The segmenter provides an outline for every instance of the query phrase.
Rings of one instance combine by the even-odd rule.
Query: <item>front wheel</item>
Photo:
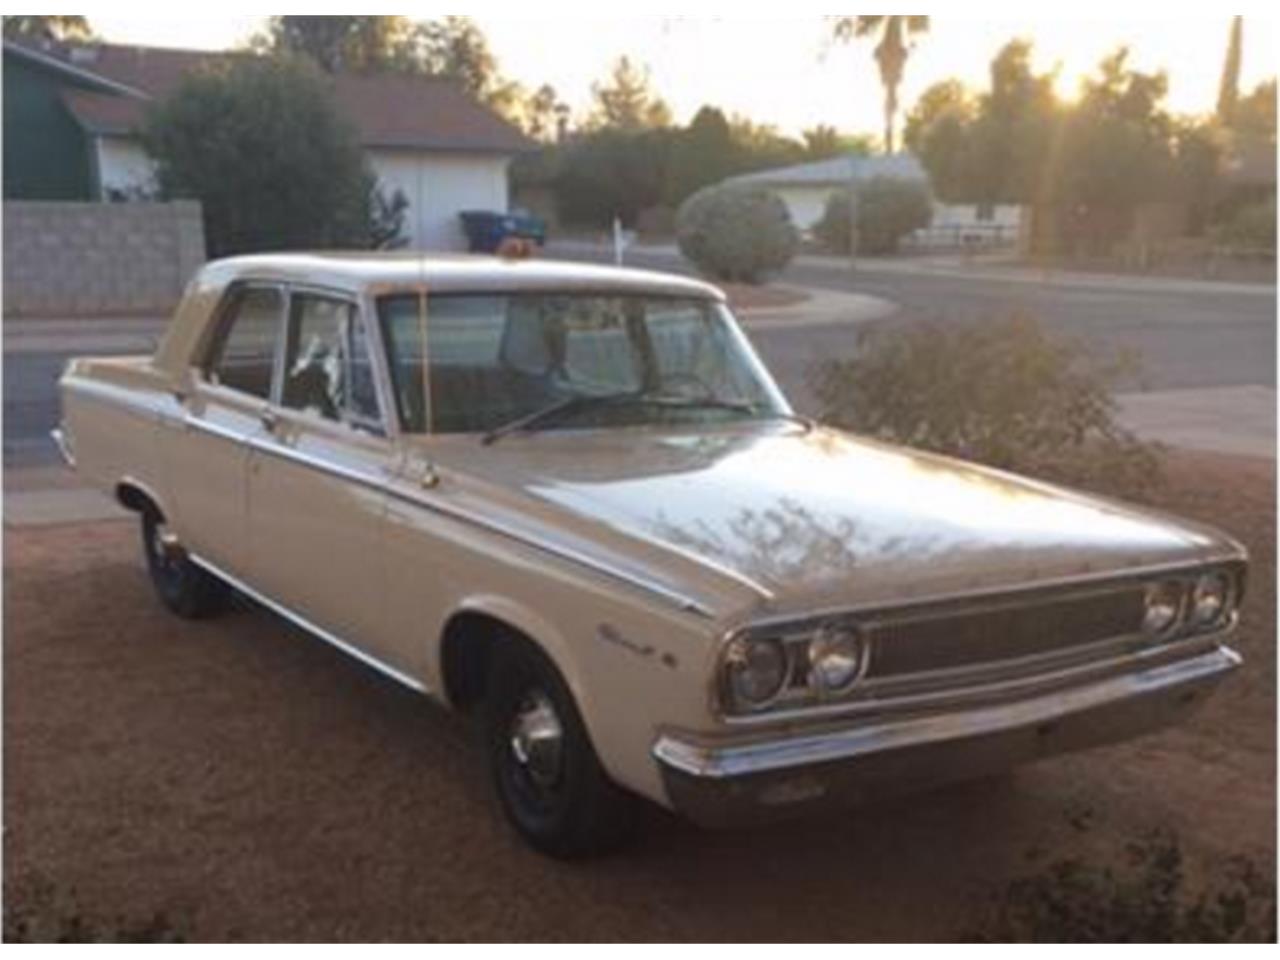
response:
[[[194,563],[171,535],[166,522],[152,511],[142,513],[141,527],[144,555],[155,590],[166,607],[179,616],[188,619],[201,619],[215,615],[223,609],[229,591],[225,583]]]
[[[548,856],[569,859],[601,854],[622,844],[631,830],[634,799],[611,781],[601,767],[568,687],[548,659],[527,643],[505,640],[494,652],[485,707],[485,736],[495,788],[508,819],[531,846]]]

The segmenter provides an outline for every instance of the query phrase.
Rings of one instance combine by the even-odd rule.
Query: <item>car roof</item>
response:
[[[203,266],[201,280],[219,287],[247,280],[264,280],[329,287],[355,293],[386,293],[398,289],[415,290],[425,286],[429,292],[464,293],[533,291],[622,293],[724,299],[721,289],[696,279],[661,272],[567,261],[456,254],[389,252],[299,252],[242,256],[212,261]]]

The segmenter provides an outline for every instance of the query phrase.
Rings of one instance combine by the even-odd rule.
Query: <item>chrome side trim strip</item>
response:
[[[346,654],[407,687],[421,693],[430,694],[428,688],[416,679],[388,665],[313,623],[291,609],[260,592],[198,555],[188,554],[191,561],[223,580],[238,590],[274,612]]]
[[[210,423],[189,413],[185,416],[185,422],[188,426],[211,435],[234,442],[247,442],[247,435],[216,424]]]
[[[1017,702],[962,711],[910,717],[835,731],[727,746],[704,745],[675,734],[661,734],[651,752],[660,763],[696,778],[722,779],[838,761],[853,760],[862,756],[985,735],[1041,723],[1102,707],[1132,697],[1156,693],[1185,686],[1211,684],[1239,666],[1243,659],[1229,647],[1218,647],[1204,654],[1152,669]]]
[[[715,613],[690,597],[653,580],[641,577],[564,546],[512,531],[495,522],[426,497],[415,495],[392,485],[387,478],[364,473],[333,464],[279,443],[252,436],[247,436],[189,417],[188,421],[192,426],[230,440],[244,443],[248,447],[262,453],[314,468],[340,478],[381,492],[394,499],[468,524],[605,575],[636,588],[661,597],[682,610],[710,619]]]
[[[81,376],[64,376],[57,382],[62,389],[91,396],[115,406],[140,415],[149,414],[155,415],[157,411],[138,396],[137,388],[131,389],[114,384],[86,379]]]

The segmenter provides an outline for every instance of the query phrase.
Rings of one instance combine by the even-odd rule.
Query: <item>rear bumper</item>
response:
[[[60,425],[50,431],[50,436],[67,466],[73,469],[77,466],[69,436],[64,427]]]
[[[1224,645],[1186,659],[1012,702],[937,713],[872,720],[854,726],[742,743],[727,744],[673,733],[661,735],[654,747],[671,805],[690,819],[708,826],[727,826],[785,817],[826,805],[843,805],[876,796],[925,789],[945,782],[987,775],[1046,756],[1121,740],[1175,723],[1197,706],[1225,675],[1241,665],[1240,656]]]

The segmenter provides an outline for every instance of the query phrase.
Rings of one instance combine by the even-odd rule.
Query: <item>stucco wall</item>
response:
[[[3,209],[3,306],[5,315],[90,315],[163,313],[174,307],[188,279],[206,258],[200,205],[195,202],[102,204],[96,203],[5,201]]]
[[[371,166],[383,190],[389,194],[396,189],[402,190],[409,203],[404,226],[409,248],[427,250],[456,250],[465,248],[465,238],[457,215],[462,210],[487,210],[506,212],[508,208],[508,157],[488,154],[428,152],[371,148],[368,154]]]

